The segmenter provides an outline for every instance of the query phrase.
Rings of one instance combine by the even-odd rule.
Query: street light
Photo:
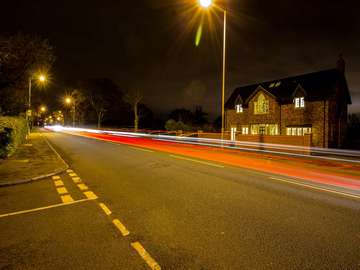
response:
[[[221,114],[221,137],[222,141],[224,139],[225,121],[225,110],[224,106],[225,102],[225,92],[226,72],[226,38],[227,18],[227,10],[222,8],[218,6],[215,7],[219,9],[223,12],[224,16],[223,27],[223,50],[222,73],[222,93]],[[204,8],[209,8],[214,5],[212,0],[199,0],[199,4]]]
[[[45,112],[46,111],[46,107],[45,106],[41,106],[40,110],[41,112]]]
[[[201,6],[207,8],[212,5],[212,0],[200,0],[199,2]]]
[[[28,94],[28,109],[26,113],[26,117],[28,124],[28,132],[30,135],[31,126],[32,128],[31,118],[32,114],[31,109],[31,99],[32,81],[33,79],[37,79],[42,84],[46,82],[46,76],[43,74],[39,74],[41,75],[36,76],[33,74],[29,76]]]
[[[75,127],[75,123],[76,109],[76,101],[71,97],[65,97],[65,103],[68,105],[73,104],[72,113],[73,127]]]

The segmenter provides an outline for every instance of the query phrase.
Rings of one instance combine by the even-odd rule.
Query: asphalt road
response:
[[[4,269],[53,269],[151,269],[148,264],[150,256],[162,269],[350,269],[360,269],[360,200],[318,190],[314,190],[274,179],[292,180],[286,178],[216,163],[184,158],[180,156],[59,133],[47,133],[47,137],[71,167],[98,199],[22,215],[0,218],[0,266]],[[59,203],[59,197],[51,180],[22,186],[0,189],[1,214],[31,208]],[[84,199],[83,192],[79,191],[68,173],[61,176],[74,200]],[[114,227],[111,220],[117,217],[131,234],[123,237]],[[131,243],[139,242],[150,255],[139,257]],[[98,201],[103,203],[113,212],[109,217],[97,206]]]

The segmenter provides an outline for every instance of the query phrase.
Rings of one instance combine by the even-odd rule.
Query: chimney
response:
[[[345,73],[345,64],[346,64],[342,54],[340,54],[338,59],[337,62],[337,68],[340,72]]]

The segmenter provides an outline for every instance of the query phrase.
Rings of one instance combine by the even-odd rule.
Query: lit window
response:
[[[269,86],[269,88],[273,88],[275,85],[275,83],[271,83]]]
[[[281,82],[277,82],[275,85],[275,87],[279,87],[281,84]]]
[[[263,94],[260,94],[256,102],[254,102],[254,114],[265,114],[269,112],[269,100],[267,100]]]
[[[237,104],[235,107],[237,113],[242,113],[243,111],[243,109],[242,104]]]
[[[300,107],[303,108],[305,107],[305,104],[304,97],[301,97],[300,100]]]
[[[295,108],[304,108],[305,106],[305,102],[304,97],[298,97],[300,98],[295,98],[294,102],[295,104]]]
[[[242,127],[242,134],[245,135],[249,134],[249,128],[247,127]]]
[[[308,134],[312,133],[312,128],[302,127],[291,127],[293,128],[288,127],[286,130],[286,135],[291,136],[305,136],[303,135]]]

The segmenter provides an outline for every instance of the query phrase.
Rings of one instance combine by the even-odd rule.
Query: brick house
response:
[[[351,104],[351,99],[345,76],[345,64],[341,57],[336,68],[312,73],[245,86],[235,89],[225,105],[226,130],[230,132],[232,140],[241,140],[303,145],[310,145],[318,147],[341,147],[346,133],[347,125],[348,104]],[[304,137],[310,137],[310,141],[305,143]]]

